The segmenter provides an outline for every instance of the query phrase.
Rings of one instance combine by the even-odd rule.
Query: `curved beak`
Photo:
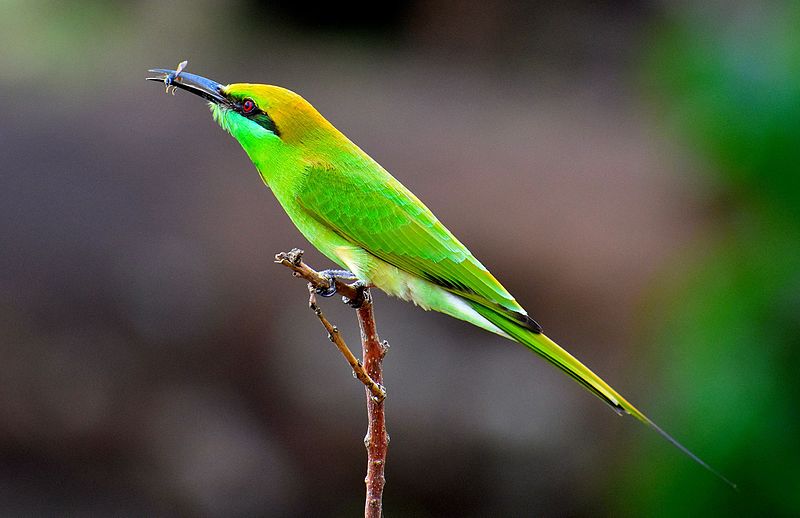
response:
[[[170,86],[182,89],[195,94],[217,104],[231,104],[222,91],[223,85],[212,80],[193,74],[181,71],[180,66],[178,71],[166,69],[150,69],[149,73],[160,74],[155,77],[147,77],[146,80],[162,82],[169,88]]]

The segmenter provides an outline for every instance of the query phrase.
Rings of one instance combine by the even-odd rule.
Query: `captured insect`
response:
[[[170,87],[173,87],[172,94],[173,96],[178,88],[172,84],[178,77],[188,64],[188,60],[185,60],[179,63],[175,71],[170,73],[164,77],[165,90],[166,94],[170,92]]]

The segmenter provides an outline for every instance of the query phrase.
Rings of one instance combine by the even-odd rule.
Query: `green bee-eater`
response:
[[[208,100],[214,120],[239,142],[296,227],[315,248],[364,282],[425,309],[439,311],[524,345],[556,366],[620,414],[629,414],[653,429],[691,458],[730,484],[727,480],[655,424],[598,376],[544,334],[541,328],[498,281],[416,196],[330,123],[309,103],[298,94],[277,86],[241,83],[225,85],[184,71],[151,69],[160,76],[149,78],[196,94]]]

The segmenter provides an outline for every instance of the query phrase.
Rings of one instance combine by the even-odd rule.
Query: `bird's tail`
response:
[[[597,375],[543,333],[539,332],[540,327],[531,328],[495,309],[487,307],[477,302],[470,301],[469,304],[480,314],[515,340],[524,345],[547,360],[567,374],[593,394],[605,402],[620,415],[629,414],[653,430],[694,461],[735,489],[736,485],[689,450],[657,425],[629,402]]]

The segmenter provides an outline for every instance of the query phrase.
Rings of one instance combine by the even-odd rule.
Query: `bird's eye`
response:
[[[242,104],[242,112],[245,114],[250,114],[254,112],[256,108],[256,106],[253,100],[251,99],[245,99]]]

